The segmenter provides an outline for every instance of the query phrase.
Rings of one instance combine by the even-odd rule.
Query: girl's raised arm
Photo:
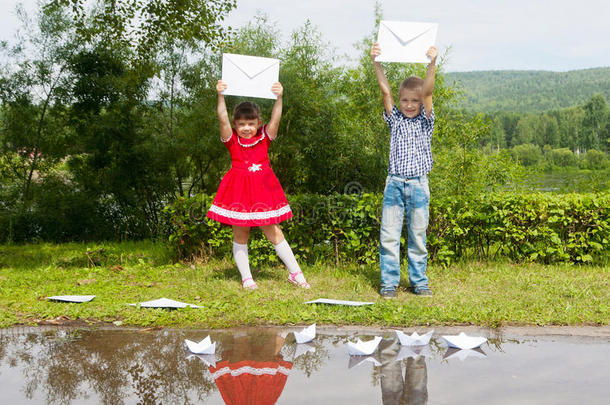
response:
[[[283,87],[280,82],[275,82],[272,87],[271,90],[277,97],[271,113],[271,117],[267,125],[267,133],[272,141],[277,135],[280,121],[282,113],[282,105]]]
[[[228,115],[224,95],[221,93],[226,90],[227,84],[218,79],[218,82],[216,88],[218,95],[218,102],[217,111],[219,120],[220,128],[220,134],[223,141],[228,141],[232,134],[232,130],[230,121]]]

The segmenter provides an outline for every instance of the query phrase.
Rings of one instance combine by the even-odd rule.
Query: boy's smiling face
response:
[[[412,89],[402,88],[399,95],[400,97],[399,102],[400,110],[406,117],[410,118],[414,118],[418,116],[421,112],[422,108],[422,88]]]
[[[234,120],[234,126],[237,133],[240,137],[248,139],[256,135],[257,131],[261,126],[263,122],[259,119],[250,119],[241,118]]]

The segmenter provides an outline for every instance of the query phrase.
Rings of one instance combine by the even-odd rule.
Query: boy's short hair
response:
[[[255,119],[260,120],[261,115],[261,111],[259,106],[255,103],[248,101],[244,101],[239,104],[234,108],[233,115],[233,120],[244,119],[251,120]]]
[[[400,86],[399,91],[402,91],[403,89],[412,90],[416,90],[423,87],[424,81],[423,79],[417,76],[411,76],[403,80]]]

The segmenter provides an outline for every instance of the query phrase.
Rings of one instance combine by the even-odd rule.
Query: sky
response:
[[[381,0],[383,19],[389,20],[435,22],[439,24],[437,43],[441,55],[449,48],[445,71],[467,71],[508,69],[564,71],[587,68],[610,66],[610,3],[606,0],[443,0],[435,1]],[[237,0],[237,8],[230,12],[226,19],[227,25],[237,28],[252,20],[258,11],[262,12],[281,30],[283,40],[288,41],[290,33],[308,20],[321,32],[323,40],[331,44],[337,54],[355,58],[358,53],[353,45],[373,31],[375,0]],[[19,24],[13,10],[19,1],[32,10],[37,0],[0,0],[3,12],[0,16],[0,40],[11,40]]]

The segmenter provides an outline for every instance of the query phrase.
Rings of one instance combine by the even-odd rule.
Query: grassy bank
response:
[[[318,264],[302,268],[313,288],[308,291],[297,289],[286,281],[286,270],[282,267],[252,269],[260,290],[253,292],[242,291],[235,266],[228,260],[193,264],[171,263],[169,254],[162,245],[149,242],[125,243],[0,246],[0,326],[79,320],[89,322],[117,322],[123,325],[213,328],[263,324],[351,324],[393,326],[471,324],[496,326],[510,324],[608,325],[610,318],[610,267],[492,263],[465,263],[446,268],[430,266],[428,272],[435,295],[430,298],[417,297],[403,289],[396,300],[382,300],[377,296],[379,273],[377,266]],[[159,310],[130,307],[127,303],[151,300],[164,297],[201,305],[202,309]],[[376,301],[375,305],[358,308],[302,304],[306,301],[321,297],[365,301]],[[69,294],[97,295],[92,302],[81,304],[50,303],[44,296]]]

